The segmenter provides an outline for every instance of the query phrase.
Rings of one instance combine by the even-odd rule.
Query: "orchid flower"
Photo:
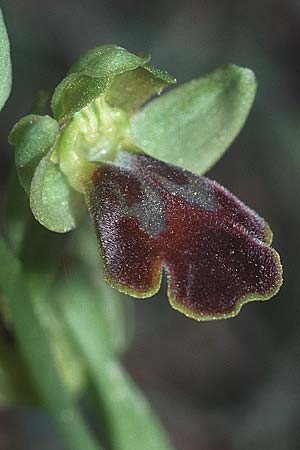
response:
[[[137,56],[117,46],[107,45],[90,50],[72,66],[67,76],[57,87],[52,98],[53,118],[49,116],[29,115],[20,120],[10,133],[10,141],[16,148],[16,163],[21,184],[29,196],[33,215],[43,225],[54,232],[66,232],[75,228],[83,215],[83,205],[87,206],[95,228],[107,282],[120,291],[141,298],[152,296],[159,290],[163,271],[167,275],[169,301],[174,308],[197,320],[208,320],[235,316],[243,304],[253,300],[267,300],[279,290],[282,280],[282,270],[278,254],[271,247],[272,233],[267,223],[226,189],[203,175],[220,157],[228,147],[244,123],[253,102],[256,88],[255,77],[251,71],[234,65],[223,67],[204,77],[194,80],[147,103],[151,98],[176,81],[164,71],[155,69],[148,64],[149,56]]]

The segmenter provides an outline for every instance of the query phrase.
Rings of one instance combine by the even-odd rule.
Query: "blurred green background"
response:
[[[172,310],[167,303],[164,286],[156,298],[143,301],[128,300],[134,304],[136,316],[135,334],[131,348],[124,356],[124,364],[144,391],[161,418],[178,450],[300,450],[300,313],[298,293],[300,239],[300,4],[299,0],[206,1],[153,0],[149,2],[138,0],[101,1],[91,0],[2,0],[1,4],[11,40],[14,78],[12,95],[1,115],[0,134],[1,155],[0,176],[2,209],[4,192],[13,155],[7,141],[8,132],[18,119],[29,112],[34,96],[39,89],[53,90],[76,58],[84,51],[99,44],[116,43],[134,52],[144,51],[151,52],[153,65],[167,69],[181,83],[229,62],[249,67],[255,71],[259,86],[255,104],[244,129],[223,159],[208,174],[231,190],[246,203],[266,218],[274,231],[274,245],[281,255],[284,267],[285,283],[277,297],[267,303],[253,303],[245,307],[237,318],[221,322],[197,323]],[[46,416],[36,409],[0,409],[0,450],[62,450]]]

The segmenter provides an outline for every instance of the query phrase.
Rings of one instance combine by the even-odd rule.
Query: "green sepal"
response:
[[[13,128],[9,136],[9,143],[15,146],[15,160],[21,184],[29,195],[31,181],[36,167],[43,156],[54,146],[59,134],[59,127],[57,122],[49,116],[41,116],[31,114],[21,119]]]
[[[169,163],[175,164],[201,175],[207,171],[222,155],[234,139],[244,124],[253,102],[256,91],[256,83],[254,74],[251,70],[232,65],[227,65],[199,79],[193,80],[153,101],[132,119],[131,130],[133,141],[137,146],[150,155]]]
[[[165,72],[155,69],[147,65],[150,56],[137,56],[120,47],[113,45],[106,45],[94,48],[78,59],[71,68],[66,78],[57,86],[52,99],[52,107],[55,118],[61,122],[67,121],[74,114],[102,95],[106,95],[108,103],[115,107],[122,107],[132,113],[151,96],[159,92],[167,85],[176,81]],[[140,97],[140,101],[136,100]]]
[[[60,171],[59,166],[50,160],[52,149],[39,163],[36,169],[31,183],[30,194],[30,206],[33,214],[40,224],[52,231],[63,233],[69,231],[75,228],[81,214],[82,196],[72,189],[63,173]]]
[[[5,24],[2,13],[0,8],[0,110],[2,109],[8,98],[11,90],[12,80],[12,72],[10,54],[10,47],[9,40],[6,29]]]

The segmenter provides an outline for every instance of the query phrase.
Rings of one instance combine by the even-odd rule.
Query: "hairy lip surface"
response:
[[[278,255],[270,246],[272,234],[265,221],[228,191],[217,183],[204,177],[199,177],[183,169],[159,161],[146,155],[125,153],[124,164],[116,165],[105,164],[95,170],[90,184],[87,189],[87,200],[96,230],[105,267],[107,281],[120,290],[137,297],[147,297],[153,295],[160,287],[163,266],[168,274],[168,294],[171,305],[187,315],[199,320],[236,316],[243,304],[255,299],[268,299],[277,292],[281,284],[282,271]]]

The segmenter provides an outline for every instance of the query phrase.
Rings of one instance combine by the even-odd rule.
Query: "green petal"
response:
[[[97,78],[78,73],[71,73],[58,85],[54,92],[51,103],[54,116],[58,121],[66,121],[75,114],[101,95],[107,90],[110,81],[108,77]]]
[[[30,205],[35,218],[43,225],[50,230],[63,233],[75,228],[80,214],[80,205],[82,200],[81,195],[76,193],[70,186],[67,180],[60,170],[58,165],[55,164],[50,160],[51,150],[48,155],[41,160],[36,169],[32,180],[30,192]]]
[[[11,90],[12,78],[12,74],[10,54],[10,45],[2,13],[0,8],[0,110],[1,110],[8,98]]]
[[[91,77],[109,77],[118,75],[127,71],[131,71],[144,64],[151,58],[148,55],[140,57],[127,51],[127,50],[121,47],[113,45],[103,45],[92,49],[87,52],[76,61],[72,66],[69,73],[81,73]]]
[[[256,83],[254,74],[251,70],[232,65],[221,68],[199,79],[193,80],[155,100],[133,118],[131,126],[133,139],[136,145],[150,155],[163,161],[178,165],[199,174],[205,173],[222,155],[234,139],[244,124],[253,102],[256,91]]]
[[[150,57],[134,55],[123,48],[114,45],[98,46],[84,54],[71,68],[67,77],[57,86],[52,99],[52,108],[56,119],[60,121],[66,121],[74,114],[79,111],[101,95],[105,94],[107,102],[112,106],[122,108],[131,113],[133,112],[149,98],[155,94],[160,93],[163,88],[169,84],[176,81],[165,72],[151,67],[146,64]]]
[[[16,147],[15,159],[21,183],[28,194],[29,192],[31,182],[35,168],[41,159],[54,145],[59,134],[59,127],[57,122],[49,116],[32,115],[24,116],[13,128],[9,136],[9,142]]]

